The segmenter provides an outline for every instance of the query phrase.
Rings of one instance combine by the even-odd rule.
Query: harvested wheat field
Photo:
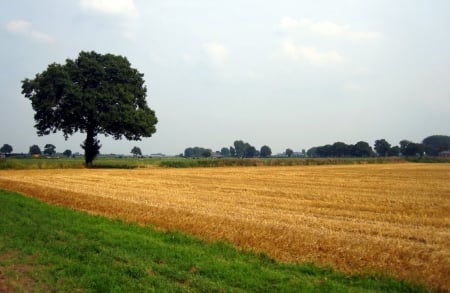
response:
[[[226,240],[241,248],[263,251],[278,260],[309,262],[332,266],[339,270],[350,272],[382,272],[415,281],[423,282],[435,289],[450,290],[450,164],[406,164],[327,166],[271,167],[248,167],[177,169],[156,168],[128,170],[87,169],[0,171],[0,188],[17,191],[39,198],[51,203],[72,207],[92,213],[121,218],[166,229],[176,229],[188,232],[209,240]]]

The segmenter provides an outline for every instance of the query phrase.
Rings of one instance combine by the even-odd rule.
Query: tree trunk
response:
[[[84,143],[85,144],[80,146],[85,150],[85,163],[86,167],[90,168],[92,167],[92,163],[95,158],[99,153],[99,148],[100,150],[101,145],[99,145],[99,140],[96,139],[96,134],[93,128],[88,128],[87,131],[86,139]]]

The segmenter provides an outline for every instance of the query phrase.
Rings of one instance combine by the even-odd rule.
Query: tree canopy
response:
[[[270,157],[272,153],[272,151],[270,147],[266,145],[265,145],[261,147],[260,152],[260,156],[264,158]]]
[[[388,156],[391,146],[385,139],[378,139],[380,140],[376,140],[375,143],[374,148],[378,155],[381,156]]]
[[[189,147],[185,149],[184,153],[184,157],[190,158],[201,157],[211,157],[212,151],[211,149],[208,149],[200,147]]]
[[[407,140],[403,140],[401,141],[400,142],[400,151],[403,156],[421,156],[424,154],[425,148],[423,144],[417,143],[412,142]]]
[[[63,153],[64,156],[69,157],[72,155],[72,151],[70,149],[66,149]]]
[[[440,152],[450,150],[450,136],[440,135],[433,135],[424,139],[422,143],[423,143],[425,150],[426,154],[429,155],[435,156],[439,155]]]
[[[355,145],[349,144],[351,145],[341,142],[336,142],[332,145],[328,144],[327,145],[314,147],[307,151],[307,155],[311,157],[368,157],[373,155],[373,151],[369,144],[363,141],[359,141]]]
[[[43,153],[49,156],[53,156],[56,152],[56,147],[52,144],[47,144],[44,146],[44,150]]]
[[[10,154],[13,150],[12,146],[8,144],[4,144],[0,149],[0,153],[6,154]]]
[[[140,148],[136,146],[134,146],[131,151],[131,153],[135,156],[142,156],[142,153]]]
[[[146,100],[147,89],[144,84],[143,75],[136,69],[132,68],[126,57],[109,54],[102,55],[95,52],[86,52],[82,51],[76,60],[67,59],[65,64],[51,64],[43,72],[36,74],[35,79],[26,79],[22,81],[22,93],[31,101],[38,135],[41,136],[62,131],[65,138],[77,132],[86,133],[86,139],[82,146],[85,151],[85,161],[87,166],[91,165],[101,146],[97,138],[98,134],[110,135],[115,139],[120,139],[124,137],[129,140],[139,140],[143,137],[150,137],[156,130],[157,119],[153,110],[148,107]]]
[[[30,146],[29,150],[29,154],[32,155],[40,155],[42,153],[40,147],[37,145],[33,145],[31,146]]]
[[[293,153],[293,150],[289,148],[288,147],[285,151],[286,156],[291,157]]]

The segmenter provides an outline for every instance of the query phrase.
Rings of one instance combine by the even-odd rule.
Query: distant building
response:
[[[439,153],[439,157],[450,157],[450,151],[443,151]]]

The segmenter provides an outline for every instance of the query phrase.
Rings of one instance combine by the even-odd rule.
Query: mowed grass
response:
[[[97,214],[165,229],[174,229],[192,234],[209,241],[226,241],[239,248],[264,253],[277,260],[296,263],[312,262],[324,266],[330,266],[340,271],[354,273],[365,272],[387,274],[426,284],[431,288],[450,291],[450,172],[450,164],[431,164],[397,163],[392,164],[338,165],[314,166],[191,168],[141,168],[129,170],[117,169],[96,169],[16,170],[0,171],[0,188],[22,192],[45,201]]]
[[[338,273],[328,268],[320,268],[310,264],[288,264],[275,262],[264,254],[257,255],[246,252],[240,252],[221,242],[207,243],[198,239],[175,232],[161,232],[151,228],[90,215],[65,208],[52,206],[18,194],[0,190],[0,292],[191,292],[427,292],[426,288],[382,276],[346,275]]]

